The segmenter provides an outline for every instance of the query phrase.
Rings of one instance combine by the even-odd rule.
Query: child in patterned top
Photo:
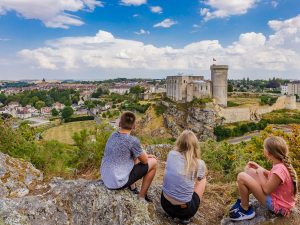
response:
[[[288,146],[283,138],[274,136],[267,138],[264,142],[264,154],[267,159],[272,162],[273,166],[271,170],[269,171],[260,166],[254,162],[250,162],[247,164],[245,172],[239,174],[237,179],[241,200],[238,199],[236,203],[232,207],[229,214],[232,220],[236,221],[254,218],[255,213],[250,205],[249,207],[249,196],[251,193],[255,196],[257,200],[271,211],[276,214],[285,216],[290,214],[291,209],[295,206],[297,190],[298,190],[298,184],[297,175],[290,161],[288,154]]]
[[[100,170],[102,180],[107,188],[117,190],[128,188],[136,194],[148,201],[152,201],[147,197],[147,192],[156,173],[157,160],[154,155],[149,155],[144,151],[142,149],[139,140],[135,137],[130,135],[131,132],[135,127],[136,116],[131,112],[124,112],[121,116],[119,124],[119,131],[113,133],[110,137],[106,144]],[[136,189],[135,182],[141,179],[143,179],[140,192]]]

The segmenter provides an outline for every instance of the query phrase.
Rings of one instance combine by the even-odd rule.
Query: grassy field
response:
[[[249,106],[255,106],[255,105],[259,106],[260,100],[259,98],[245,97],[242,98],[238,97],[229,97],[228,100],[229,101],[236,103],[240,106],[238,107]]]
[[[51,128],[45,131],[42,135],[45,140],[56,140],[63,143],[69,144],[73,144],[72,135],[76,132],[78,132],[84,129],[85,129],[89,130],[94,128],[96,125],[95,121],[79,121],[81,122],[76,122],[68,123]]]

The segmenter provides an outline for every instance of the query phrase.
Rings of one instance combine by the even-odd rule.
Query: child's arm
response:
[[[247,164],[247,167],[252,168],[257,170],[258,169],[265,171],[264,172],[264,174],[268,174],[269,172],[269,171],[261,166],[255,162],[251,161],[250,160]]]
[[[268,195],[276,190],[276,189],[282,182],[282,181],[279,176],[273,173],[272,173],[269,179],[264,183],[262,181],[262,188],[264,193]],[[261,178],[263,177],[259,176],[260,179],[263,179]]]

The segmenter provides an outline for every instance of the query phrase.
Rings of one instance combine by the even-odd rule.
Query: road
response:
[[[32,122],[32,124],[28,124],[32,127],[37,127],[43,125],[49,124],[50,122],[50,121],[43,118],[38,117],[34,117],[32,118],[26,119],[26,121],[28,121]]]
[[[252,137],[259,136],[260,132],[258,131],[250,133],[249,133],[241,137],[238,137],[226,140],[227,143],[232,144],[237,144],[244,141],[247,142],[245,141],[250,141]],[[285,132],[290,133],[291,131],[290,127],[287,125],[278,125],[274,126],[274,129],[280,129],[284,131]]]
[[[99,117],[88,109],[87,111],[88,115],[93,116],[95,121],[97,122],[95,123],[99,125],[100,123],[101,125],[101,121]]]

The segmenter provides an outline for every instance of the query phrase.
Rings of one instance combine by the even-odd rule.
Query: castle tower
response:
[[[210,66],[211,71],[212,89],[212,93],[214,100],[215,98],[216,103],[222,106],[226,107],[227,105],[227,89],[228,83],[227,79],[228,73],[228,65],[216,65],[214,64]]]

